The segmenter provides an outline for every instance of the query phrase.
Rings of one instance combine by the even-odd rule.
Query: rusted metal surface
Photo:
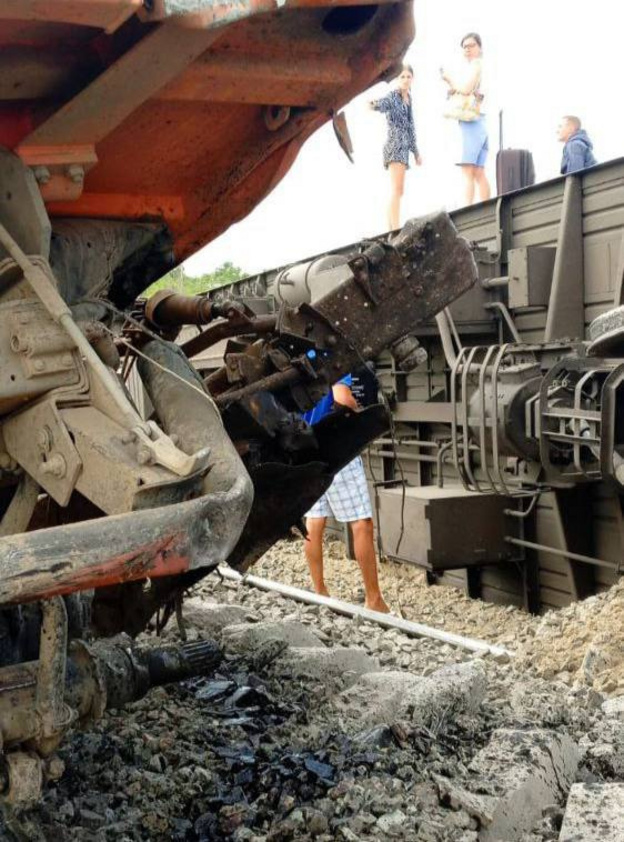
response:
[[[199,296],[189,296],[178,294],[171,290],[161,290],[149,299],[145,305],[145,314],[149,321],[159,327],[173,327],[188,324],[203,325],[212,320],[212,304],[207,298]]]
[[[39,658],[35,696],[35,708],[41,724],[41,737],[37,745],[39,752],[47,756],[57,743],[58,735],[63,733],[71,720],[71,713],[63,701],[65,684],[66,666],[67,635],[68,625],[65,604],[59,596],[43,602]]]
[[[300,372],[294,368],[289,368],[288,370],[276,372],[265,377],[258,381],[249,384],[239,389],[234,390],[221,395],[215,398],[215,402],[222,408],[226,408],[231,405],[241,401],[259,391],[270,391],[279,390],[295,384],[301,379]]]
[[[4,796],[9,804],[16,806],[31,803],[39,797],[43,781],[43,765],[41,759],[33,752],[20,752],[11,752],[6,759],[7,781]]]
[[[42,781],[59,775],[63,765],[52,754],[73,720],[87,725],[105,710],[141,696],[151,686],[214,668],[221,655],[213,644],[190,644],[181,650],[142,652],[125,643],[86,645],[86,634],[139,633],[159,608],[166,619],[179,605],[184,591],[225,560],[244,570],[294,522],[329,485],[335,472],[388,425],[380,406],[359,414],[343,413],[311,430],[299,414],[368,350],[361,341],[370,324],[363,310],[373,303],[380,319],[417,297],[412,264],[423,256],[400,244],[377,260],[365,253],[382,292],[373,302],[362,283],[346,272],[343,293],[353,298],[353,321],[338,330],[331,323],[332,298],[321,309],[257,316],[240,302],[161,293],[146,303],[135,300],[145,287],[255,207],[289,169],[306,137],[331,118],[346,149],[349,135],[337,110],[357,93],[397,68],[413,33],[412,2],[354,3],[349,0],[142,3],[137,0],[8,0],[0,5],[0,89],[0,349],[5,375],[0,394],[0,788],[9,801],[25,803],[38,795]],[[216,403],[188,356],[229,338],[226,370],[209,384],[220,396]],[[181,349],[168,342],[182,326],[216,320]],[[458,282],[448,265],[437,264],[452,299],[473,274]],[[392,322],[377,344],[386,347],[407,334],[400,320]],[[445,243],[458,260],[467,247],[449,236]]]
[[[163,343],[153,343],[154,348],[144,347],[144,353],[165,361],[176,374],[171,376],[160,368],[148,367],[144,378],[155,404],[161,410],[163,422],[190,452],[214,447],[210,471],[197,477],[199,482],[181,489],[192,498],[161,508],[152,508],[1,539],[3,557],[7,559],[0,584],[0,603],[24,602],[93,587],[101,587],[124,581],[177,574],[198,567],[210,567],[226,558],[238,539],[250,508],[252,492],[249,477],[224,429],[218,411],[183,356]],[[165,485],[164,495],[147,496],[144,505],[161,506],[169,493]]]
[[[329,385],[393,345],[417,325],[431,318],[474,284],[477,279],[477,269],[468,242],[459,238],[447,214],[439,213],[423,219],[408,222],[391,244],[373,244],[350,262],[348,275],[335,289],[311,305],[302,303],[297,309],[281,307],[276,326],[276,340],[261,351],[254,347],[255,358],[263,361],[259,367],[247,370],[239,365],[239,375],[243,379],[238,388],[221,393],[217,399],[218,405],[225,407],[260,390],[278,391],[298,383],[309,388],[290,393],[300,410],[308,409]],[[226,365],[231,365],[231,355],[226,354]]]
[[[110,33],[120,26],[125,20],[137,12],[143,6],[143,0],[3,0],[0,12],[2,20],[33,21],[48,23],[65,23],[74,25],[103,28]]]
[[[227,557],[239,534],[245,518],[238,522],[231,514],[240,511],[241,500],[248,496],[245,479],[234,482],[231,491],[206,495],[202,498],[170,506],[42,530],[15,537],[5,537],[0,542],[0,550],[6,559],[0,586],[0,604],[21,603],[67,593],[150,577],[169,576],[197,567],[211,567]]]
[[[271,316],[248,317],[244,325],[236,321],[221,321],[211,326],[195,337],[183,343],[181,347],[185,354],[190,358],[212,346],[223,339],[239,335],[247,330],[251,335],[259,336],[276,331],[276,316]]]
[[[286,173],[305,139],[358,93],[398,65],[414,33],[411,1],[365,5],[325,0],[286,2],[210,3],[173,12],[153,4],[137,17],[138,0],[26,0],[4,4],[0,11],[0,36],[5,44],[19,49],[2,62],[3,89],[11,103],[0,126],[0,143],[17,150],[32,168],[53,217],[128,219],[158,219],[166,224],[174,242],[176,262],[181,260],[249,212]],[[60,27],[79,62],[59,54]],[[25,96],[16,102],[12,91],[26,80]],[[219,126],[219,132],[205,132],[205,125]]]
[[[1,757],[0,794],[10,804],[22,809],[39,798],[44,780],[54,780],[62,775],[63,763],[57,756],[51,755],[71,724],[78,721],[83,728],[100,718],[107,708],[119,708],[144,696],[151,688],[193,677],[212,673],[222,660],[221,650],[214,641],[204,640],[182,645],[145,648],[137,647],[128,639],[87,645],[84,641],[74,641],[66,658],[66,641],[59,647],[55,627],[61,619],[60,614],[52,624],[52,613],[46,612],[42,628],[42,644],[39,660],[10,667],[0,667],[0,722],[3,747],[8,753]],[[55,598],[53,611],[65,611],[63,600]],[[32,751],[11,750],[26,743]]]
[[[39,742],[44,734],[50,737],[61,736],[70,723],[77,721],[83,726],[100,717],[107,708],[119,708],[144,696],[151,688],[212,672],[220,663],[222,655],[218,645],[210,639],[181,645],[169,645],[153,647],[139,647],[126,635],[114,641],[100,641],[88,644],[83,641],[72,641],[67,656],[67,669],[58,685],[58,697],[55,702],[63,714],[63,718],[49,719],[48,724],[40,717],[28,713],[30,707],[40,709],[38,701],[42,691],[40,678],[46,667],[42,659],[15,666],[0,668],[0,713],[5,744],[10,745],[26,741]]]
[[[40,490],[38,484],[25,472],[19,479],[9,505],[4,513],[0,522],[0,536],[21,533],[27,529],[32,517],[38,498]]]

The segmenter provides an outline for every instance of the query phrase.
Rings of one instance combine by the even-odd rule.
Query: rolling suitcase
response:
[[[532,153],[526,150],[520,149],[502,149],[497,153],[496,162],[496,175],[497,191],[499,195],[523,188],[535,184],[535,174]]]

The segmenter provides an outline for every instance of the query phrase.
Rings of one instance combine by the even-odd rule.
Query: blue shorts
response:
[[[458,164],[471,165],[480,167],[484,167],[486,162],[489,149],[487,129],[485,117],[481,116],[478,120],[472,121],[459,121],[462,145],[461,158]]]

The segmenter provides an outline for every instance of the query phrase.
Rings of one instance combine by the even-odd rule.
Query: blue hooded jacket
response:
[[[597,161],[593,153],[593,145],[584,129],[580,129],[573,134],[564,145],[561,167],[561,174],[567,174],[587,168],[596,165]]]

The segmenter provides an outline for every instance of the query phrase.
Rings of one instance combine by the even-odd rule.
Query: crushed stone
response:
[[[427,584],[424,571],[411,565],[390,561],[379,564],[379,578],[384,596],[394,612],[407,619],[504,646],[516,652],[516,663],[522,670],[543,678],[562,681],[572,687],[586,686],[610,696],[624,695],[624,604],[624,577],[610,590],[537,618],[513,606],[498,605],[469,598],[454,588]],[[276,544],[253,568],[255,575],[309,590],[310,582],[301,539],[293,537]],[[342,542],[331,537],[325,541],[325,579],[331,595],[355,604],[363,603],[362,581],[357,563],[348,558]]]
[[[621,587],[558,614],[535,619],[513,609],[473,602],[447,588],[428,587],[416,569],[382,565],[382,582],[396,608],[387,576],[396,573],[403,611],[413,619],[505,645],[515,644],[517,656],[506,662],[346,617],[212,576],[195,588],[184,628],[190,641],[206,635],[208,628],[225,649],[225,659],[214,675],[155,690],[122,711],[110,710],[91,731],[71,733],[60,752],[66,771],[59,781],[48,786],[41,804],[17,817],[0,817],[0,838],[9,842],[203,842],[374,841],[391,838],[408,842],[477,842],[494,815],[505,780],[491,780],[492,792],[473,792],[466,782],[497,736],[509,729],[575,745],[580,760],[574,782],[588,785],[621,783],[624,772],[624,725],[615,691],[605,690],[600,658],[593,673],[584,660],[602,627],[601,611],[614,623],[622,602]],[[365,718],[359,731],[337,713],[334,700],[353,696],[358,669],[289,668],[305,657],[321,662],[335,650],[349,651],[366,676],[369,669],[410,674],[415,685],[442,670],[474,666],[483,679],[474,705],[440,707],[424,724],[410,707],[396,706],[396,715]],[[556,842],[568,799],[565,787],[544,796],[529,830],[513,837],[520,842]],[[300,586],[308,583],[300,541],[276,547],[254,572]],[[335,595],[357,602],[359,574],[337,543],[328,582]],[[558,634],[571,638],[586,619],[590,630],[586,648],[574,653],[574,672],[558,647]],[[179,632],[173,619],[162,634],[166,641],[179,640]],[[601,644],[613,670],[620,661],[606,641]],[[212,610],[233,623],[209,622]],[[265,637],[251,631],[255,626],[272,632]],[[140,642],[160,642],[149,632]]]

